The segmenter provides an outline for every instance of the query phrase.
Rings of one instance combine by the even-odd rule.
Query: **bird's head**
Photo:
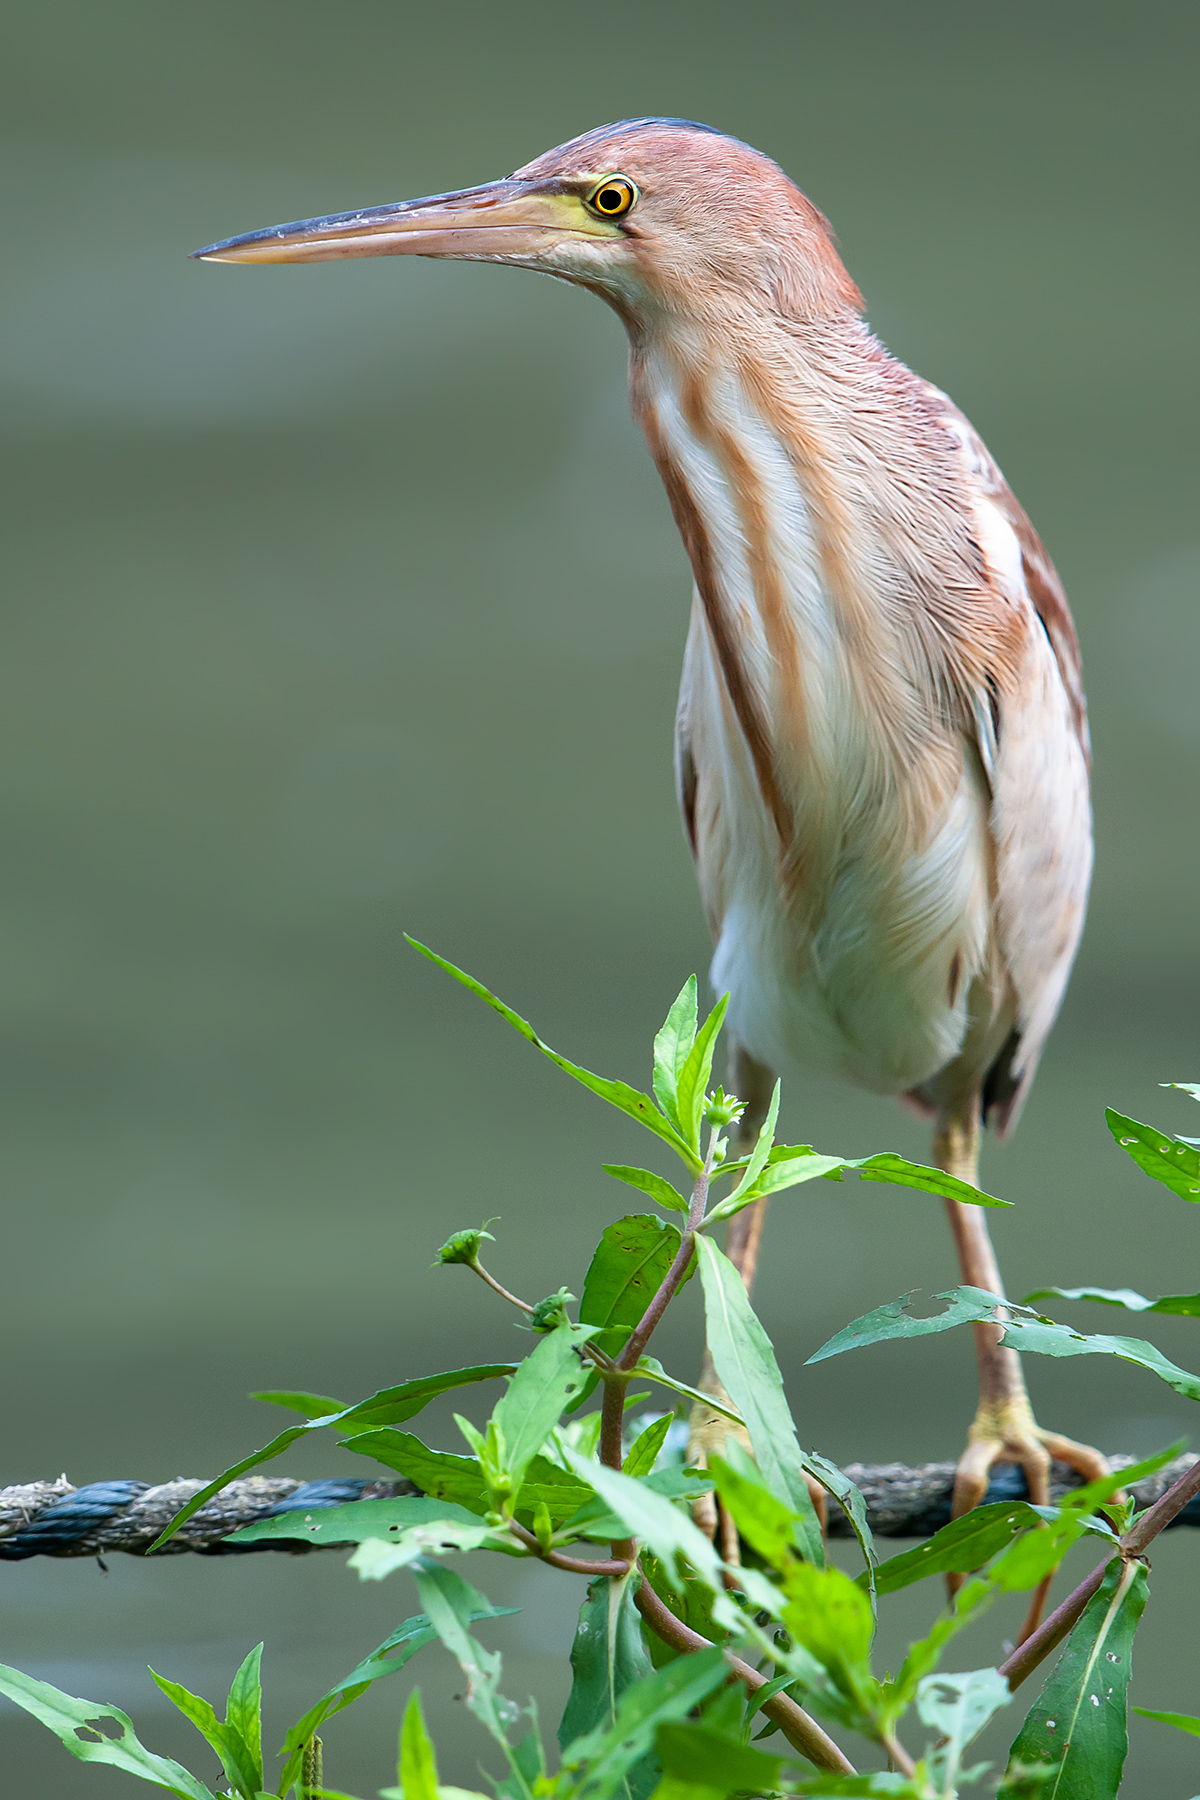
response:
[[[506,178],[466,190],[285,224],[216,243],[194,254],[204,260],[244,263],[302,262],[401,254],[504,263],[533,269],[593,289],[614,305],[633,329],[647,327],[656,316],[710,317],[749,307],[803,319],[859,307],[859,297],[834,248],[830,229],[820,213],[768,157],[710,128],[674,119],[642,119],[601,127],[544,154]]]

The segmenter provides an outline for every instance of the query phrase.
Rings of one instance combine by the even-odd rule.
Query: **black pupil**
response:
[[[603,188],[598,198],[598,204],[601,211],[612,213],[620,211],[625,203],[625,193],[621,188],[614,186]]]

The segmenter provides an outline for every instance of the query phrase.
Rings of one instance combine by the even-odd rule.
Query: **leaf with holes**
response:
[[[436,1530],[439,1526],[480,1528],[480,1518],[462,1507],[420,1494],[349,1502],[340,1505],[292,1511],[261,1519],[235,1531],[225,1541],[232,1545],[295,1539],[320,1547],[361,1543],[373,1538],[389,1539],[416,1527]]]
[[[617,1354],[657,1293],[681,1246],[683,1236],[675,1225],[648,1214],[629,1215],[605,1228],[587,1273],[580,1308],[580,1321],[599,1330],[598,1344],[611,1355]],[[679,1286],[683,1286],[695,1271],[694,1256]]]
[[[493,1737],[507,1749],[506,1717],[516,1717],[516,1709],[499,1694],[500,1654],[486,1651],[469,1633],[468,1627],[476,1618],[491,1611],[488,1600],[453,1570],[439,1565],[419,1565],[414,1571],[421,1600],[429,1622],[468,1678],[467,1705]]]
[[[994,1320],[998,1306],[1007,1310],[1002,1343],[1021,1352],[1052,1356],[1109,1355],[1143,1366],[1185,1397],[1200,1401],[1200,1379],[1171,1362],[1146,1340],[1098,1334],[1086,1335],[1034,1313],[1032,1309],[972,1287],[961,1287],[937,1294],[936,1298],[949,1303],[944,1313],[927,1318],[915,1318],[906,1311],[912,1292],[854,1321],[807,1360],[811,1364],[850,1349],[900,1338],[911,1338],[939,1332],[961,1324]]]
[[[317,1417],[282,1432],[265,1447],[231,1466],[190,1499],[155,1541],[147,1555],[167,1542],[194,1514],[230,1482],[276,1458],[310,1431],[338,1426],[363,1430],[405,1422],[444,1391],[515,1373],[516,1364],[506,1363],[472,1366],[419,1378],[379,1392],[362,1402],[323,1417]]]
[[[1006,1679],[994,1667],[961,1674],[927,1676],[918,1686],[916,1698],[917,1712],[923,1724],[939,1734],[928,1755],[928,1767],[937,1800],[955,1800],[963,1774],[961,1766],[963,1753],[996,1713],[1011,1701],[1012,1695]]]
[[[141,1744],[127,1715],[118,1708],[71,1697],[48,1683],[35,1680],[15,1669],[0,1665],[0,1693],[48,1727],[73,1756],[84,1762],[104,1763],[165,1789],[183,1800],[215,1800],[211,1790],[172,1759],[155,1755]],[[120,1728],[114,1737],[99,1728],[105,1720]]]
[[[1110,1109],[1106,1109],[1106,1121],[1116,1141],[1142,1170],[1188,1202],[1200,1202],[1200,1150],[1188,1143],[1171,1138],[1166,1134]]]
[[[1020,1791],[1014,1769],[1046,1771],[1037,1793],[1045,1800],[1104,1800],[1118,1793],[1127,1746],[1126,1703],[1134,1634],[1146,1603],[1147,1589],[1145,1566],[1113,1558],[1100,1588],[1092,1597],[1024,1723],[1010,1753],[1010,1771],[1000,1789],[997,1800],[1015,1800]]]

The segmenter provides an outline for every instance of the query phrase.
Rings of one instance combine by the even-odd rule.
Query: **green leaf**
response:
[[[1106,1109],[1106,1121],[1119,1146],[1125,1149],[1139,1168],[1183,1199],[1193,1203],[1200,1201],[1200,1150],[1188,1143],[1170,1138],[1164,1133],[1110,1109]]]
[[[611,1509],[600,1495],[595,1492],[563,1525],[564,1532],[598,1541],[609,1540],[626,1535],[627,1527],[622,1516]],[[690,1503],[713,1487],[712,1479],[703,1471],[685,1467],[670,1467],[638,1478],[647,1492],[667,1500],[687,1499]],[[596,1466],[589,1461],[589,1469]]]
[[[679,1587],[674,1569],[669,1580],[662,1562],[649,1550],[644,1548],[639,1561],[643,1576],[660,1600],[675,1617],[708,1642],[723,1643],[729,1635],[724,1626],[714,1619],[713,1612],[716,1596],[713,1590],[697,1577],[689,1575]],[[660,1668],[684,1653],[667,1644],[647,1626],[643,1626],[643,1635],[654,1668]]]
[[[841,1800],[928,1800],[928,1791],[923,1783],[919,1786],[900,1773],[875,1772],[850,1776],[822,1775],[804,1782],[800,1791],[806,1796],[825,1798],[836,1796]]]
[[[564,1766],[578,1772],[573,1794],[580,1800],[605,1800],[618,1793],[628,1772],[653,1748],[659,1725],[683,1719],[728,1678],[729,1669],[720,1647],[677,1658],[651,1676],[626,1689],[619,1701],[615,1723],[606,1731],[592,1731],[563,1750]]]
[[[407,1477],[430,1499],[449,1503],[481,1516],[492,1506],[479,1459],[434,1451],[413,1434],[386,1427],[343,1440],[340,1447],[372,1458],[384,1466]]]
[[[1113,1559],[1100,1588],[1091,1599],[1025,1721],[1010,1753],[1010,1764],[1028,1768],[1042,1765],[1053,1771],[1038,1792],[1046,1800],[1095,1800],[1118,1793],[1127,1744],[1125,1711],[1134,1633],[1147,1599],[1145,1566]],[[997,1800],[1016,1800],[1007,1776]]]
[[[183,1800],[215,1800],[210,1789],[171,1759],[150,1753],[140,1742],[127,1715],[115,1707],[71,1697],[48,1683],[35,1680],[15,1669],[0,1664],[0,1693],[47,1726],[78,1761],[104,1763],[163,1788]],[[120,1727],[120,1735],[114,1738],[99,1729],[100,1721],[110,1721]]]
[[[681,1128],[678,1107],[678,1081],[694,1042],[698,1015],[697,1002],[697,981],[694,975],[688,979],[669,1012],[654,1042],[653,1092],[662,1111],[676,1128]]]
[[[580,1310],[580,1321],[601,1329],[598,1345],[612,1355],[617,1353],[642,1317],[670,1269],[682,1243],[682,1235],[676,1226],[647,1213],[625,1216],[605,1229],[586,1276]],[[696,1265],[693,1258],[680,1286],[690,1279]]]
[[[256,1521],[231,1534],[226,1542],[236,1544],[281,1540],[299,1540],[318,1546],[361,1543],[372,1538],[394,1538],[413,1527],[433,1527],[456,1524],[478,1527],[480,1519],[464,1508],[422,1495],[346,1502],[339,1505],[288,1512]]]
[[[686,1514],[651,1485],[683,1471],[661,1471],[661,1475],[637,1479],[588,1461],[568,1449],[565,1453],[570,1464],[583,1479],[591,1482],[597,1494],[630,1535],[645,1543],[660,1560],[669,1579],[674,1575],[677,1589],[680,1579],[676,1569],[676,1555],[683,1555],[699,1575],[715,1587],[721,1585],[721,1564],[717,1551]]]
[[[674,1414],[665,1413],[648,1425],[635,1440],[624,1459],[623,1472],[633,1477],[647,1476],[652,1472],[674,1421]]]
[[[536,1702],[531,1698],[525,1710],[532,1720],[531,1730],[509,1751],[511,1773],[509,1777],[496,1783],[495,1790],[498,1800],[522,1800],[526,1793],[544,1794],[551,1783],[539,1788],[538,1783],[546,1781],[546,1765],[538,1721]],[[447,1790],[444,1786],[441,1791],[442,1800],[447,1800]]]
[[[1200,1317],[1200,1294],[1166,1296],[1153,1301],[1130,1289],[1112,1290],[1088,1287],[1077,1288],[1048,1287],[1024,1296],[1025,1304],[1048,1297],[1060,1297],[1072,1300],[1084,1300],[1112,1305],[1136,1312],[1149,1312],[1172,1315]]]
[[[504,1471],[513,1494],[519,1489],[530,1461],[548,1437],[570,1399],[582,1389],[588,1374],[579,1355],[584,1344],[596,1334],[593,1326],[564,1324],[544,1336],[533,1352],[519,1365],[507,1390],[493,1412],[492,1421],[503,1446]]]
[[[229,1783],[244,1800],[255,1800],[262,1787],[263,1778],[260,1749],[257,1762],[250,1747],[244,1743],[240,1732],[219,1720],[211,1704],[202,1697],[193,1694],[180,1684],[162,1677],[151,1668],[148,1672],[160,1690],[206,1739],[219,1758]]]
[[[252,1795],[264,1785],[262,1755],[261,1690],[261,1661],[263,1646],[261,1642],[246,1657],[236,1673],[227,1698],[225,1722],[228,1729],[237,1734],[245,1748],[252,1778]]]
[[[997,1303],[994,1299],[986,1306],[976,1297],[982,1290],[953,1290],[953,1295],[939,1294],[936,1298],[953,1300],[944,1312],[927,1318],[913,1318],[906,1309],[917,1291],[913,1290],[857,1319],[837,1333],[806,1361],[808,1366],[848,1350],[898,1338],[913,1338],[942,1331],[963,1323],[992,1317]],[[969,1294],[969,1299],[956,1298],[961,1293]]]
[[[931,1576],[950,1572],[969,1573],[979,1568],[1001,1550],[1007,1548],[1020,1533],[1044,1523],[1041,1512],[1022,1500],[981,1505],[940,1529],[933,1537],[879,1565],[875,1572],[876,1590],[880,1598]],[[859,1585],[866,1588],[866,1574],[858,1577]]]
[[[685,1213],[689,1210],[689,1202],[664,1178],[651,1171],[627,1165],[605,1163],[600,1166],[606,1174],[645,1194],[669,1210]]]
[[[621,1580],[599,1579],[588,1586],[570,1655],[573,1683],[558,1731],[559,1744],[564,1748],[586,1734],[607,1731],[614,1724],[620,1696],[630,1687],[654,1673],[642,1635],[641,1621],[632,1597],[641,1576],[633,1572]],[[627,1771],[618,1787],[625,1800],[645,1800],[655,1783],[657,1773],[652,1759],[644,1758]]]
[[[342,1711],[359,1698],[376,1679],[401,1671],[419,1650],[436,1641],[438,1636],[424,1613],[406,1619],[374,1652],[334,1686],[289,1729],[280,1754],[286,1759],[278,1792],[284,1796],[299,1773],[304,1747],[326,1719]],[[484,1601],[483,1608],[472,1613],[470,1621],[513,1614],[518,1609],[493,1607]]]
[[[441,968],[494,1009],[523,1037],[574,1079],[669,1143],[696,1175],[702,1170],[702,1159],[667,1118],[658,1111],[650,1097],[623,1082],[610,1080],[595,1075],[557,1053],[541,1040],[532,1026],[472,977],[406,934],[406,941],[421,954]]]
[[[744,1419],[756,1461],[770,1491],[789,1506],[797,1520],[803,1554],[819,1568],[825,1563],[822,1535],[803,1472],[801,1454],[775,1356],[768,1337],[750,1304],[739,1272],[706,1236],[697,1240],[705,1298],[707,1342],[718,1377]]]
[[[346,1409],[346,1403],[324,1396],[301,1391],[285,1390],[268,1390],[251,1393],[250,1398],[297,1412],[306,1418],[324,1417]]]
[[[667,1373],[657,1359],[644,1354],[635,1365],[634,1373],[656,1382],[670,1390],[694,1401],[701,1401],[712,1410],[729,1419],[731,1423],[740,1426],[744,1423],[736,1409]]]
[[[939,1741],[929,1749],[928,1766],[938,1800],[956,1800],[964,1751],[997,1712],[1011,1701],[1012,1694],[1007,1681],[994,1667],[961,1674],[927,1676],[919,1685],[915,1702],[921,1722],[938,1734]]]
[[[817,1480],[836,1501],[846,1515],[863,1554],[870,1593],[873,1600],[875,1594],[873,1571],[877,1559],[864,1496],[855,1483],[837,1466],[814,1452],[802,1453],[802,1461],[805,1472]]]
[[[717,1003],[701,1027],[679,1073],[677,1091],[677,1114],[681,1134],[698,1158],[704,1106],[717,1039],[730,997],[726,994]]]
[[[468,1678],[467,1705],[498,1743],[509,1749],[503,1720],[515,1716],[515,1709],[499,1694],[500,1654],[485,1651],[467,1629],[479,1613],[489,1610],[489,1602],[454,1570],[438,1565],[423,1565],[414,1570],[422,1605],[435,1631]]]
[[[1191,1735],[1200,1736],[1200,1718],[1176,1712],[1152,1710],[1134,1706],[1133,1711],[1141,1716],[1171,1725]],[[1178,1086],[1183,1084],[1172,1084]]]
[[[940,1170],[912,1162],[894,1153],[885,1152],[861,1159],[849,1160],[843,1166],[857,1171],[861,1179],[917,1188],[936,1197],[956,1200],[961,1203],[990,1207],[1008,1206],[1013,1204],[989,1195],[963,1181]]]
[[[159,1548],[228,1483],[274,1459],[310,1431],[335,1426],[358,1426],[364,1429],[401,1423],[418,1413],[436,1396],[451,1389],[514,1373],[516,1365],[507,1363],[472,1366],[417,1379],[380,1391],[365,1401],[285,1430],[262,1449],[234,1464],[190,1499],[150,1547],[148,1554]]]
[[[912,1642],[896,1677],[883,1684],[883,1712],[888,1721],[898,1719],[913,1700],[923,1680],[935,1670],[946,1645],[962,1630],[991,1605],[999,1590],[997,1585],[985,1580],[971,1579],[962,1586],[925,1637]]]
[[[398,1774],[400,1784],[406,1800],[439,1800],[438,1774],[435,1751],[425,1728],[419,1689],[414,1689],[408,1700],[401,1726]]]
[[[848,1708],[848,1722],[868,1730],[879,1709],[879,1686],[871,1672],[870,1653],[875,1623],[869,1602],[857,1584],[836,1567],[817,1568],[810,1563],[792,1563],[782,1580],[787,1602],[780,1617],[794,1641],[821,1666]]]
[[[729,1439],[725,1458],[715,1455],[710,1456],[708,1466],[721,1502],[733,1519],[741,1536],[771,1568],[782,1570],[789,1566],[796,1554],[795,1513],[768,1490],[758,1469],[734,1439]]]
[[[770,1196],[808,1181],[837,1172],[846,1165],[840,1158],[807,1152],[793,1158],[768,1162],[752,1185],[738,1188],[736,1197],[731,1195],[714,1206],[705,1217],[706,1226],[723,1221],[758,1199]]]
[[[361,1580],[381,1581],[398,1570],[429,1563],[432,1558],[484,1548],[504,1554],[523,1557],[527,1554],[509,1533],[500,1528],[494,1529],[476,1520],[470,1526],[452,1521],[444,1521],[437,1525],[411,1527],[394,1538],[368,1537],[363,1540],[350,1558],[347,1566],[355,1570]]]
[[[1031,1309],[972,1287],[960,1287],[935,1296],[950,1303],[945,1312],[930,1318],[912,1318],[905,1310],[911,1293],[860,1318],[828,1341],[808,1362],[814,1363],[849,1349],[897,1338],[910,1338],[938,1332],[960,1324],[994,1319],[997,1306],[1004,1306],[1009,1314],[1001,1342],[1015,1350],[1058,1357],[1101,1354],[1114,1356],[1146,1368],[1186,1398],[1200,1400],[1200,1379],[1167,1360],[1153,1345],[1143,1340],[1105,1335],[1085,1335],[1035,1314]]]
[[[774,1087],[769,1107],[754,1148],[748,1160],[740,1181],[734,1189],[721,1204],[730,1211],[737,1209],[744,1196],[749,1196],[766,1166],[773,1144],[775,1126],[777,1122],[781,1092],[781,1083],[777,1080]]]
[[[666,1776],[694,1787],[709,1787],[723,1794],[768,1791],[778,1788],[783,1758],[754,1750],[703,1723],[678,1722],[660,1725],[655,1736],[658,1754]]]

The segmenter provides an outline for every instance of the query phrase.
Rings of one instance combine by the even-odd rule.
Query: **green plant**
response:
[[[527,1023],[469,976],[417,945],[577,1081],[639,1122],[673,1152],[688,1178],[679,1188],[655,1171],[611,1163],[605,1170],[665,1212],[631,1214],[605,1227],[583,1283],[577,1319],[566,1286],[536,1304],[513,1295],[481,1263],[486,1226],[456,1231],[439,1250],[440,1264],[465,1266],[524,1314],[535,1340],[525,1358],[447,1371],[384,1389],[352,1407],[303,1392],[261,1394],[301,1418],[190,1500],[160,1544],[230,1479],[275,1458],[305,1434],[334,1429],[345,1447],[411,1479],[420,1494],[276,1516],[240,1531],[233,1542],[285,1539],[355,1545],[350,1564],[365,1581],[410,1572],[422,1607],[306,1712],[286,1734],[274,1797],[325,1795],[319,1729],[381,1677],[399,1672],[426,1643],[444,1643],[467,1676],[466,1703],[500,1754],[502,1800],[714,1800],[733,1794],[883,1795],[946,1800],[983,1779],[991,1765],[967,1761],[970,1743],[1063,1638],[1067,1644],[1016,1736],[1001,1799],[1107,1800],[1121,1784],[1132,1638],[1146,1601],[1145,1547],[1200,1487],[1200,1464],[1138,1517],[1119,1489],[1166,1462],[1178,1447],[1044,1507],[1016,1501],[984,1506],[880,1565],[859,1492],[833,1464],[800,1448],[772,1347],[712,1229],[761,1196],[848,1173],[986,1206],[1003,1203],[891,1153],[853,1160],[774,1143],[779,1087],[753,1150],[730,1156],[728,1134],[741,1102],[709,1084],[724,1002],[700,1021],[694,979],[685,984],[655,1041],[652,1094],[592,1074],[548,1048]],[[445,1559],[484,1550],[590,1576],[571,1659],[574,1680],[551,1773],[537,1717],[501,1694],[502,1658],[476,1638],[475,1627],[502,1615]],[[940,1315],[914,1318],[905,1297],[857,1319],[810,1360],[870,1344],[995,1319],[1020,1351],[1123,1357],[1198,1400],[1200,1382],[1141,1339],[1086,1335],[977,1289],[955,1288]],[[701,1473],[668,1452],[671,1413],[653,1418],[628,1442],[634,1383],[692,1401],[702,1396],[648,1353],[656,1325],[693,1275],[703,1287],[708,1347],[729,1402],[702,1398],[731,1422],[725,1450]],[[189,1800],[213,1800],[212,1790],[180,1765],[144,1749],[125,1715],[3,1669],[0,1690],[44,1722],[79,1760],[106,1762]],[[1083,1537],[1102,1540],[1102,1561],[1045,1623],[1001,1666],[945,1671],[949,1649],[1000,1593],[1034,1589]],[[223,1719],[206,1700],[156,1674],[153,1679],[217,1752],[229,1795],[265,1800],[258,1646],[236,1673]],[[968,1577],[891,1676],[871,1664],[877,1607],[902,1587],[945,1574]],[[457,1419],[469,1454],[449,1456],[402,1429],[435,1395],[504,1380],[506,1387],[483,1424]],[[1200,1197],[1199,1149],[1111,1113],[1112,1131],[1138,1164],[1187,1200]],[[404,1712],[396,1785],[386,1800],[457,1800],[460,1790],[441,1786],[416,1691]],[[849,1516],[864,1566],[856,1579],[827,1562],[809,1480]],[[690,1503],[713,1488],[741,1538],[740,1561],[727,1561],[691,1519]],[[1038,1291],[1144,1310],[1200,1313],[1200,1295],[1153,1302],[1127,1292],[1057,1288]],[[1149,1714],[1192,1731],[1200,1724],[1181,1715]],[[888,1768],[856,1772],[863,1755]]]

